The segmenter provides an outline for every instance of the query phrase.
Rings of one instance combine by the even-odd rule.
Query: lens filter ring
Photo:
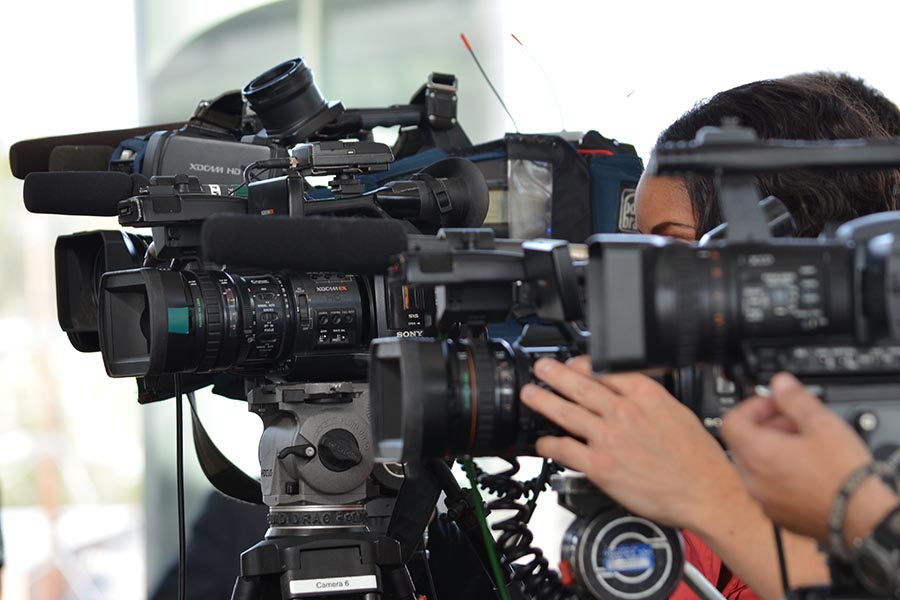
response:
[[[494,437],[495,413],[497,409],[495,400],[496,394],[494,361],[485,342],[479,340],[472,343],[468,346],[469,363],[472,391],[472,425],[473,429],[470,433],[470,453],[475,456],[490,454],[493,446],[492,441]]]
[[[222,349],[223,327],[223,317],[220,305],[220,297],[219,288],[215,280],[209,272],[193,272],[200,291],[200,297],[195,299],[196,330],[205,332],[205,340],[199,340],[202,346],[197,368],[197,372],[208,372],[214,368]]]

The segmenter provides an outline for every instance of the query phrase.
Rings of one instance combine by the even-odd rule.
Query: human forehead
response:
[[[692,237],[695,230],[695,220],[690,197],[682,179],[668,176],[649,176],[645,174],[641,178],[636,189],[636,213],[638,228],[642,233],[657,233],[682,237]],[[692,235],[687,235],[689,229]]]

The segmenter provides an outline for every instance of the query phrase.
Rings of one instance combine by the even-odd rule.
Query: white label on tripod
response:
[[[361,576],[354,576],[316,579],[298,580],[291,580],[289,586],[290,595],[300,595],[309,593],[320,594],[335,591],[376,591],[378,587],[377,584],[377,579],[375,575],[365,575]]]

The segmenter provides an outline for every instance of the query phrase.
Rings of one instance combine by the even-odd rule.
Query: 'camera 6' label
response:
[[[289,588],[292,595],[311,594],[319,594],[330,591],[373,591],[377,590],[377,580],[375,575],[366,575],[362,576],[358,576],[300,580],[294,580],[290,581]]]

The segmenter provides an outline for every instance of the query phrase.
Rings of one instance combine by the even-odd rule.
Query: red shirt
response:
[[[721,560],[698,536],[687,530],[682,530],[684,542],[685,560],[695,567],[715,586],[718,582],[723,565]],[[760,600],[758,596],[750,590],[748,586],[736,577],[732,576],[721,592],[727,600]],[[671,596],[669,600],[695,600],[699,597],[682,581]]]

